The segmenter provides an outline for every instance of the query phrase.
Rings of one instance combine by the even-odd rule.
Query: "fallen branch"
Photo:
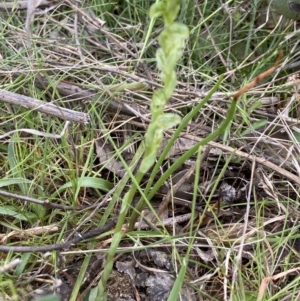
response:
[[[81,87],[81,85],[70,82],[65,81],[61,81],[56,84],[55,88],[61,96],[79,100],[92,100],[99,97],[99,92],[87,88]],[[130,109],[126,106],[126,104],[116,100],[115,96],[111,101],[105,104],[108,110],[112,112],[119,112],[123,114],[131,116],[135,116]],[[51,92],[52,88],[49,84],[49,80],[45,77],[39,75],[37,79],[34,83],[37,88],[41,89],[45,89],[46,86]],[[146,110],[141,112],[141,114],[147,114],[148,112]],[[100,97],[99,102],[103,101]],[[18,74],[20,73],[15,73]]]
[[[90,123],[90,118],[89,114],[83,113],[57,106],[51,103],[46,102],[22,95],[16,93],[3,90],[0,90],[0,101],[17,105],[24,107],[28,109],[35,110],[48,115],[54,116],[67,121],[76,122],[86,124]]]
[[[56,250],[68,250],[73,246],[84,240],[95,237],[112,229],[116,223],[116,219],[111,219],[107,224],[99,228],[94,229],[82,234],[78,233],[75,233],[74,238],[68,241],[61,243],[49,245],[41,246],[6,246],[0,245],[0,251],[5,253],[12,252],[26,253],[31,252],[35,253],[38,252],[48,252]]]

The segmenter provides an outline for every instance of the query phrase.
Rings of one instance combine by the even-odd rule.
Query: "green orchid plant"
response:
[[[150,107],[151,113],[151,122],[148,127],[145,137],[145,148],[144,155],[133,184],[131,188],[125,195],[122,202],[121,208],[110,249],[107,257],[106,264],[103,274],[98,286],[97,300],[102,301],[106,300],[105,287],[112,270],[115,253],[123,236],[122,228],[133,198],[140,182],[149,169],[152,167],[156,159],[158,150],[164,135],[164,131],[173,127],[179,124],[181,120],[180,116],[170,113],[164,113],[164,109],[176,86],[177,80],[175,68],[177,63],[182,56],[185,40],[189,34],[188,28],[183,24],[174,21],[180,9],[180,1],[176,0],[158,2],[151,6],[150,13],[150,18],[164,17],[165,26],[158,38],[160,46],[156,54],[157,66],[160,71],[160,76],[163,83],[163,88],[156,90],[153,95]],[[138,211],[135,216],[130,219],[133,220],[137,218]]]
[[[97,288],[97,296],[95,300],[100,301],[106,301],[106,284],[111,274],[116,253],[122,238],[124,237],[124,225],[129,211],[132,207],[131,204],[137,190],[140,189],[139,185],[145,174],[154,166],[151,173],[150,178],[145,189],[143,189],[143,194],[149,202],[161,186],[181,165],[198,151],[201,146],[205,145],[224,132],[234,117],[237,101],[240,96],[267,76],[277,68],[281,55],[278,58],[274,66],[257,77],[233,95],[231,104],[229,108],[227,116],[217,129],[199,142],[186,152],[178,159],[161,175],[159,180],[152,186],[154,177],[161,165],[171,147],[182,131],[192,119],[198,113],[211,97],[221,84],[222,77],[216,84],[203,100],[189,113],[181,120],[180,116],[170,113],[164,113],[164,109],[176,86],[177,79],[176,74],[176,65],[182,56],[185,42],[189,35],[189,29],[183,24],[175,21],[180,9],[181,0],[162,0],[152,5],[149,13],[152,20],[161,16],[163,17],[165,26],[158,38],[160,46],[156,53],[157,68],[160,70],[160,77],[163,83],[163,88],[156,90],[153,95],[150,107],[151,113],[151,122],[148,127],[145,137],[145,147],[142,161],[136,175],[132,179],[131,189],[122,197],[121,207],[110,248],[107,255],[105,267]],[[129,231],[133,230],[136,221],[146,203],[145,198],[141,198],[135,207],[130,217]],[[157,153],[162,140],[164,137],[164,131],[173,127],[178,125],[175,131],[163,152],[157,161]],[[178,286],[169,296],[176,295],[179,288]]]
[[[183,24],[176,22],[174,22],[180,7],[180,1],[166,1],[162,2],[159,2],[153,5],[150,10],[150,18],[156,18],[162,15],[164,17],[165,25],[164,29],[158,38],[161,48],[158,49],[156,53],[157,66],[160,71],[160,76],[163,83],[163,88],[156,90],[153,94],[151,105],[150,107],[151,111],[152,119],[145,136],[145,146],[146,146],[144,158],[140,166],[140,172],[144,174],[149,170],[154,163],[156,159],[158,149],[163,138],[163,132],[166,130],[171,128],[180,123],[181,119],[178,115],[170,113],[163,113],[164,109],[176,86],[177,81],[175,68],[178,61],[182,56],[183,49],[185,41],[189,34],[188,28]]]

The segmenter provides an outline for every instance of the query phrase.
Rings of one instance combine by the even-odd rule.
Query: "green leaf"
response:
[[[183,258],[181,268],[180,266],[180,270],[177,276],[174,284],[172,288],[169,296],[167,300],[168,301],[178,300],[178,297],[183,284],[185,275],[186,275],[187,263],[187,258]]]
[[[146,151],[140,166],[139,171],[145,174],[153,165],[156,159],[157,151],[157,147],[155,150],[154,148],[147,152]]]
[[[240,134],[240,136],[243,136],[248,134],[252,132],[254,131],[252,130],[256,130],[261,128],[265,126],[268,122],[268,120],[266,119],[263,119],[259,120],[253,123],[250,128],[247,129]]]
[[[184,47],[185,39],[187,39],[189,35],[189,30],[187,26],[181,23],[176,22],[166,27],[158,37],[159,43],[167,56],[175,50],[180,50]]]
[[[25,177],[22,170],[20,168],[18,160],[15,149],[15,142],[12,140],[11,140],[8,145],[8,158],[10,169],[10,173],[15,177],[25,178]],[[18,184],[23,194],[27,194],[29,190],[29,186],[31,186],[26,184],[28,183],[23,182]]]
[[[0,187],[2,187],[14,185],[18,185],[19,187],[23,187],[23,185],[32,185],[32,181],[22,178],[7,178],[3,179],[0,179]],[[29,203],[29,207],[28,212],[34,211],[37,215],[38,219],[42,219],[45,216],[46,212],[46,208],[40,205],[32,203]],[[36,219],[36,215],[32,215],[30,219],[35,217]],[[25,195],[27,195],[27,193],[22,193]],[[41,188],[43,188],[37,185],[35,185]],[[27,218],[26,218],[22,220],[27,220]]]
[[[170,72],[166,74],[166,75],[163,80],[165,85],[165,94],[167,99],[169,99],[171,96],[176,86],[177,80],[177,78],[175,70],[170,70]]]
[[[22,178],[3,178],[5,179],[0,179],[0,187],[3,187],[12,185],[27,184],[31,184],[32,182],[32,181]]]
[[[24,271],[29,259],[31,254],[29,253],[24,253],[23,255],[22,253],[21,261],[16,268],[14,274],[16,275],[14,276],[20,277]]]
[[[98,287],[96,287],[92,289],[91,288],[88,301],[95,301],[98,299],[96,299],[97,297]]]
[[[170,113],[166,113],[158,117],[156,122],[158,123],[163,130],[167,130],[177,125],[181,122],[181,117],[176,114]]]
[[[74,187],[74,181],[71,181],[66,183],[59,188],[52,196],[53,197],[57,196],[58,195],[63,191],[64,191],[69,188],[75,188],[80,187],[78,188],[87,187],[103,190],[102,191],[106,192],[110,191],[113,187],[113,184],[103,179],[94,177],[81,177],[83,178],[79,178],[77,182],[76,181],[77,187]]]
[[[152,5],[149,12],[149,16],[152,18],[157,18],[161,16],[161,14],[164,18],[166,24],[172,24],[175,20],[177,16],[180,9],[180,6],[181,0],[168,0],[164,1],[161,1],[156,3]]]
[[[164,8],[164,4],[163,2],[159,2],[154,4],[150,7],[149,14],[150,18],[157,18],[164,14],[165,6]]]
[[[40,301],[58,301],[62,300],[57,296],[53,295],[47,295],[49,296],[45,296],[37,300]]]
[[[253,291],[254,292],[248,291],[243,291],[244,297],[243,295],[243,300],[246,301],[256,301],[257,299],[257,292]],[[237,294],[235,295],[233,295],[233,301],[239,301],[241,300],[241,296]]]
[[[0,206],[0,215],[5,215],[13,217],[19,220],[25,221],[29,221],[29,223],[32,219],[36,218],[36,215],[34,213],[30,212],[26,212],[26,215],[24,214],[19,213],[7,207]]]
[[[157,89],[153,94],[152,100],[150,106],[152,117],[152,121],[155,122],[156,118],[162,114],[163,114],[163,110],[167,100],[165,93],[163,89]]]
[[[88,187],[92,188],[99,189],[106,192],[110,191],[113,187],[113,184],[110,182],[100,178],[92,177],[83,177],[79,179],[79,187]]]
[[[296,131],[293,131],[293,134],[295,138],[297,141],[298,142],[300,142],[300,133]]]
[[[246,111],[249,113],[250,113],[256,109],[260,108],[262,106],[262,102],[261,101],[257,101],[253,103],[251,107]]]
[[[166,12],[164,16],[165,22],[166,24],[170,24],[173,23],[177,16],[180,9],[180,0],[177,0],[173,1],[168,1],[168,5],[169,4],[166,9]]]
[[[159,48],[156,52],[156,58],[157,68],[161,71],[165,70],[166,68],[165,66],[167,65],[166,61],[165,54],[162,48]]]

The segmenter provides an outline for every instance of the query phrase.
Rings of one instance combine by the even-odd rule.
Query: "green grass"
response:
[[[59,243],[73,235],[75,230],[83,233],[106,224],[111,219],[119,216],[125,194],[135,183],[137,189],[124,220],[122,238],[110,263],[115,271],[115,262],[134,255],[139,263],[139,251],[151,249],[163,251],[172,263],[172,270],[168,272],[175,280],[168,300],[177,300],[182,286],[182,295],[187,295],[186,287],[190,288],[197,300],[225,300],[251,300],[258,300],[260,284],[264,278],[282,273],[282,277],[268,283],[261,300],[297,300],[299,289],[299,273],[289,271],[298,267],[299,257],[297,243],[299,187],[284,176],[262,165],[264,177],[257,171],[258,163],[240,158],[213,146],[209,153],[206,144],[199,148],[184,144],[175,148],[181,154],[168,156],[171,143],[159,151],[154,167],[139,183],[136,174],[144,148],[144,136],[151,118],[149,107],[153,92],[162,84],[156,66],[155,53],[158,47],[157,39],[163,27],[162,18],[151,22],[148,14],[150,6],[149,1],[113,2],[95,1],[83,1],[79,11],[85,15],[83,23],[75,15],[75,6],[67,2],[48,14],[37,15],[32,26],[32,58],[26,56],[24,26],[26,11],[3,12],[0,21],[1,89],[29,96],[67,108],[90,114],[92,122],[88,125],[70,123],[65,134],[58,139],[35,135],[23,129],[37,130],[43,133],[60,134],[66,122],[57,118],[0,101],[0,137],[11,130],[15,133],[0,139],[0,189],[10,192],[65,206],[73,206],[74,210],[51,208],[0,195],[0,244],[34,246]],[[292,97],[296,97],[288,113],[294,123],[299,117],[299,111],[297,71],[285,67],[299,58],[298,34],[291,35],[300,27],[291,21],[279,20],[275,14],[271,14],[269,24],[265,24],[266,1],[258,0],[250,3],[227,1],[222,8],[216,1],[184,1],[177,20],[189,26],[190,34],[176,69],[178,84],[164,112],[179,114],[183,120],[178,128],[164,132],[164,142],[173,141],[177,145],[177,137],[190,138],[189,143],[218,129],[227,116],[231,94],[273,65],[279,48],[283,50],[282,70],[275,72],[239,99],[234,120],[215,142],[237,148],[246,153],[279,161],[283,170],[299,175],[299,144],[268,137],[268,133],[255,132],[263,125],[287,128],[283,117],[276,111],[284,109]],[[107,255],[113,235],[112,230],[95,238],[80,243],[69,250],[53,252],[46,257],[41,253],[0,253],[0,268],[16,258],[21,258],[22,264],[0,275],[0,300],[30,300],[30,293],[42,285],[41,279],[51,282],[60,275],[62,256],[66,268],[80,260],[84,260],[75,282],[70,300],[74,300],[85,291],[90,300],[100,300],[95,297],[103,266],[99,270],[92,288],[81,289],[85,269],[89,266],[89,250],[95,250],[94,254]],[[157,216],[158,208],[163,196],[158,189],[167,183],[170,190],[176,189],[176,182],[172,176],[176,172],[174,166],[182,168],[193,152],[194,176],[191,181],[191,210],[175,204],[172,196],[167,212],[168,218],[173,218],[171,225],[165,225],[162,216]],[[245,192],[232,205],[216,197],[223,181]],[[59,93],[58,84],[71,82],[90,92],[90,96],[79,99]],[[132,218],[138,215],[141,208],[146,209],[141,213],[152,227],[134,227]],[[52,224],[59,226],[56,232],[33,233],[34,228]],[[284,163],[285,156],[280,157],[276,147],[289,149],[293,145],[291,156]],[[116,161],[124,171],[123,178],[108,168]],[[107,147],[105,161],[100,161],[96,148]],[[200,206],[211,213],[212,217],[197,213],[194,206]],[[49,82],[42,88],[38,88],[37,82],[42,74]],[[191,213],[189,219],[182,222],[177,220],[186,213]],[[278,101],[275,105],[266,103],[270,97]],[[163,269],[150,262],[146,268]],[[206,96],[213,88],[217,89],[212,95]],[[12,234],[5,241],[1,241],[7,234]],[[87,209],[76,209],[85,204]],[[100,19],[106,22],[101,28]],[[130,223],[132,231],[126,232]],[[288,80],[294,74],[295,80]]]

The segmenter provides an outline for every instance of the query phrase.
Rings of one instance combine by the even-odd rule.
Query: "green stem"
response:
[[[161,167],[164,160],[175,141],[179,136],[182,132],[182,131],[188,124],[192,119],[208,101],[217,90],[219,87],[223,79],[222,75],[215,86],[211,89],[203,100],[185,117],[179,125],[175,132],[172,136],[159,158],[152,171],[146,187],[143,194],[147,195],[152,185],[154,179],[157,174],[160,167]],[[140,213],[145,205],[145,198],[141,197],[136,206],[130,218],[129,231],[133,230],[134,224],[135,224]],[[180,159],[177,161],[181,162]]]
[[[110,248],[107,255],[105,267],[102,276],[98,285],[98,290],[97,295],[100,301],[106,301],[106,295],[105,291],[107,282],[111,274],[111,271],[113,267],[114,260],[115,254],[122,238],[124,234],[122,230],[123,225],[124,225],[128,210],[129,209],[139,184],[143,178],[144,174],[139,171],[136,176],[136,181],[132,185],[129,191],[125,195],[122,201],[121,209],[119,215],[112,241]]]
[[[119,215],[111,245],[106,259],[106,264],[104,268],[102,276],[98,284],[97,301],[106,301],[106,296],[105,292],[106,288],[106,284],[111,274],[111,271],[113,267],[113,263],[114,257],[120,242],[124,234],[122,230],[123,225],[132,201],[141,180],[143,178],[143,174],[139,172],[137,173],[136,177],[133,176],[131,171],[134,167],[138,161],[144,151],[144,145],[142,142],[140,145],[136,152],[136,153],[129,167],[127,165],[111,138],[109,136],[110,141],[113,145],[115,149],[127,172],[127,176],[126,174],[121,181],[120,185],[115,192],[113,196],[112,203],[113,207],[122,191],[129,178],[133,179],[131,188],[125,195],[121,202],[121,207]]]
[[[236,101],[233,101],[228,111],[228,114],[226,118],[222,123],[219,128],[212,133],[210,135],[203,139],[195,145],[172,164],[170,168],[161,176],[159,180],[154,186],[151,190],[151,191],[147,196],[147,200],[151,200],[156,193],[160,187],[168,178],[171,175],[182,165],[182,162],[184,162],[189,159],[192,155],[194,155],[200,146],[204,146],[224,132],[231,121],[233,119],[236,107]]]
[[[224,132],[230,123],[234,116],[235,111],[237,102],[233,100],[229,109],[228,114],[226,118],[219,127],[219,128],[209,135],[196,144],[189,150],[185,153],[171,165],[168,169],[159,179],[153,187],[150,192],[147,196],[147,200],[150,201],[157,192],[164,182],[187,160],[194,155],[200,146],[204,146]],[[141,199],[138,203],[135,210],[132,215],[130,221],[129,229],[132,230],[134,226],[136,220],[139,214],[143,208],[145,204],[144,199]]]

